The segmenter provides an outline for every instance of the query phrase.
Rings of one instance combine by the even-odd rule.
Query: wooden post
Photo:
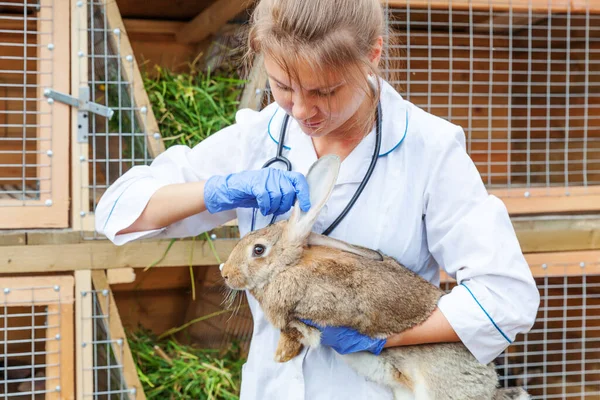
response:
[[[151,104],[144,86],[142,76],[129,39],[116,1],[107,1],[105,10],[108,23],[108,27],[112,32],[115,28],[120,30],[120,44],[115,48],[120,48],[120,53],[119,55],[123,73],[126,81],[130,82],[131,88],[130,94],[132,103],[137,111],[146,106],[146,114],[136,111],[136,116],[147,136],[148,147],[151,156],[155,157],[165,150],[164,144],[160,137],[155,139],[154,134],[160,134],[159,128]]]
[[[92,318],[93,314],[92,305],[92,297],[91,270],[82,270],[80,271],[75,271],[75,277],[76,319],[75,323],[76,329],[76,337],[75,341],[76,353],[76,391],[78,400],[84,400],[86,394],[93,393],[93,348],[92,344],[93,340],[92,331],[93,333]]]
[[[99,291],[108,290],[109,301],[107,306],[106,302],[98,301],[103,314],[108,316],[108,325],[111,340],[123,339],[122,350],[113,345],[114,355],[117,362],[123,366],[123,376],[128,388],[136,390],[136,394],[130,394],[130,399],[142,400],[146,400],[142,385],[137,374],[136,367],[118,311],[114,298],[109,286],[107,276],[104,270],[92,271],[92,279],[95,291]]]

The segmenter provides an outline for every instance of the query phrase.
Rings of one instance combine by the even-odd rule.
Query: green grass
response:
[[[240,348],[233,342],[229,348],[223,350],[203,349],[182,345],[170,337],[160,340],[148,330],[141,329],[129,333],[128,340],[137,367],[137,371],[147,398],[151,399],[168,400],[175,399],[198,400],[218,399],[229,400],[239,399],[239,388],[241,377],[241,368],[245,361],[240,355]]]
[[[245,81],[238,78],[234,70],[221,70],[214,73],[198,70],[192,62],[188,72],[182,73],[175,73],[159,66],[155,66],[155,76],[144,75],[144,84],[155,114],[166,148],[178,144],[188,145],[192,147],[216,132],[233,123],[239,104],[239,98]]]

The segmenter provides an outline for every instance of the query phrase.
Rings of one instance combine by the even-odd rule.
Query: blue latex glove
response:
[[[224,176],[214,176],[208,179],[204,188],[204,200],[208,211],[212,213],[239,208],[259,208],[263,215],[275,214],[276,215],[283,214],[289,210],[298,196],[300,209],[306,212],[310,207],[309,189],[306,179],[301,173],[269,168],[264,168],[259,170],[245,171]]]
[[[376,339],[359,333],[353,329],[345,327],[323,327],[309,320],[300,319],[306,324],[315,327],[321,331],[321,344],[326,345],[331,347],[340,354],[345,354],[363,351],[368,351],[376,355],[380,354],[386,343],[387,339]]]

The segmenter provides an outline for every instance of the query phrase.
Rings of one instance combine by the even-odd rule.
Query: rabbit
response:
[[[281,331],[275,357],[276,362],[286,362],[298,355],[303,346],[319,346],[321,331],[303,323],[300,319],[308,319],[322,326],[347,326],[372,337],[382,338],[404,331],[426,320],[436,307],[439,298],[444,294],[442,290],[400,264],[396,260],[377,251],[351,244],[311,232],[318,215],[330,196],[339,171],[340,160],[336,155],[323,156],[312,165],[307,175],[310,192],[311,209],[303,213],[296,201],[289,220],[280,221],[245,235],[236,245],[227,260],[220,266],[222,278],[231,291],[247,290],[257,299],[268,321]],[[475,400],[528,399],[527,393],[520,388],[497,388],[499,382],[493,363],[481,365],[461,342],[385,348],[380,355],[364,352],[341,355],[360,374],[391,389],[395,399],[446,399]]]

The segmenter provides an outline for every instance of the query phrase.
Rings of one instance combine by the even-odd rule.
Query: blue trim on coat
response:
[[[507,336],[499,327],[488,313],[480,303],[469,288],[463,283],[459,284],[467,289],[467,290],[471,295],[475,301],[489,319],[493,325],[503,337],[507,340],[510,345],[512,342]]]
[[[405,130],[403,135],[399,142],[390,150],[383,154],[381,154],[377,157],[381,157],[386,156],[392,152],[399,147],[404,140],[407,134],[409,121],[408,120],[408,109],[406,109],[406,121]]]
[[[272,136],[270,126],[271,128],[271,123],[279,108],[277,108],[275,112],[269,121],[268,126],[268,134],[273,141],[277,144],[279,144],[279,142]],[[287,150],[291,150],[291,147],[283,145],[283,148]]]

